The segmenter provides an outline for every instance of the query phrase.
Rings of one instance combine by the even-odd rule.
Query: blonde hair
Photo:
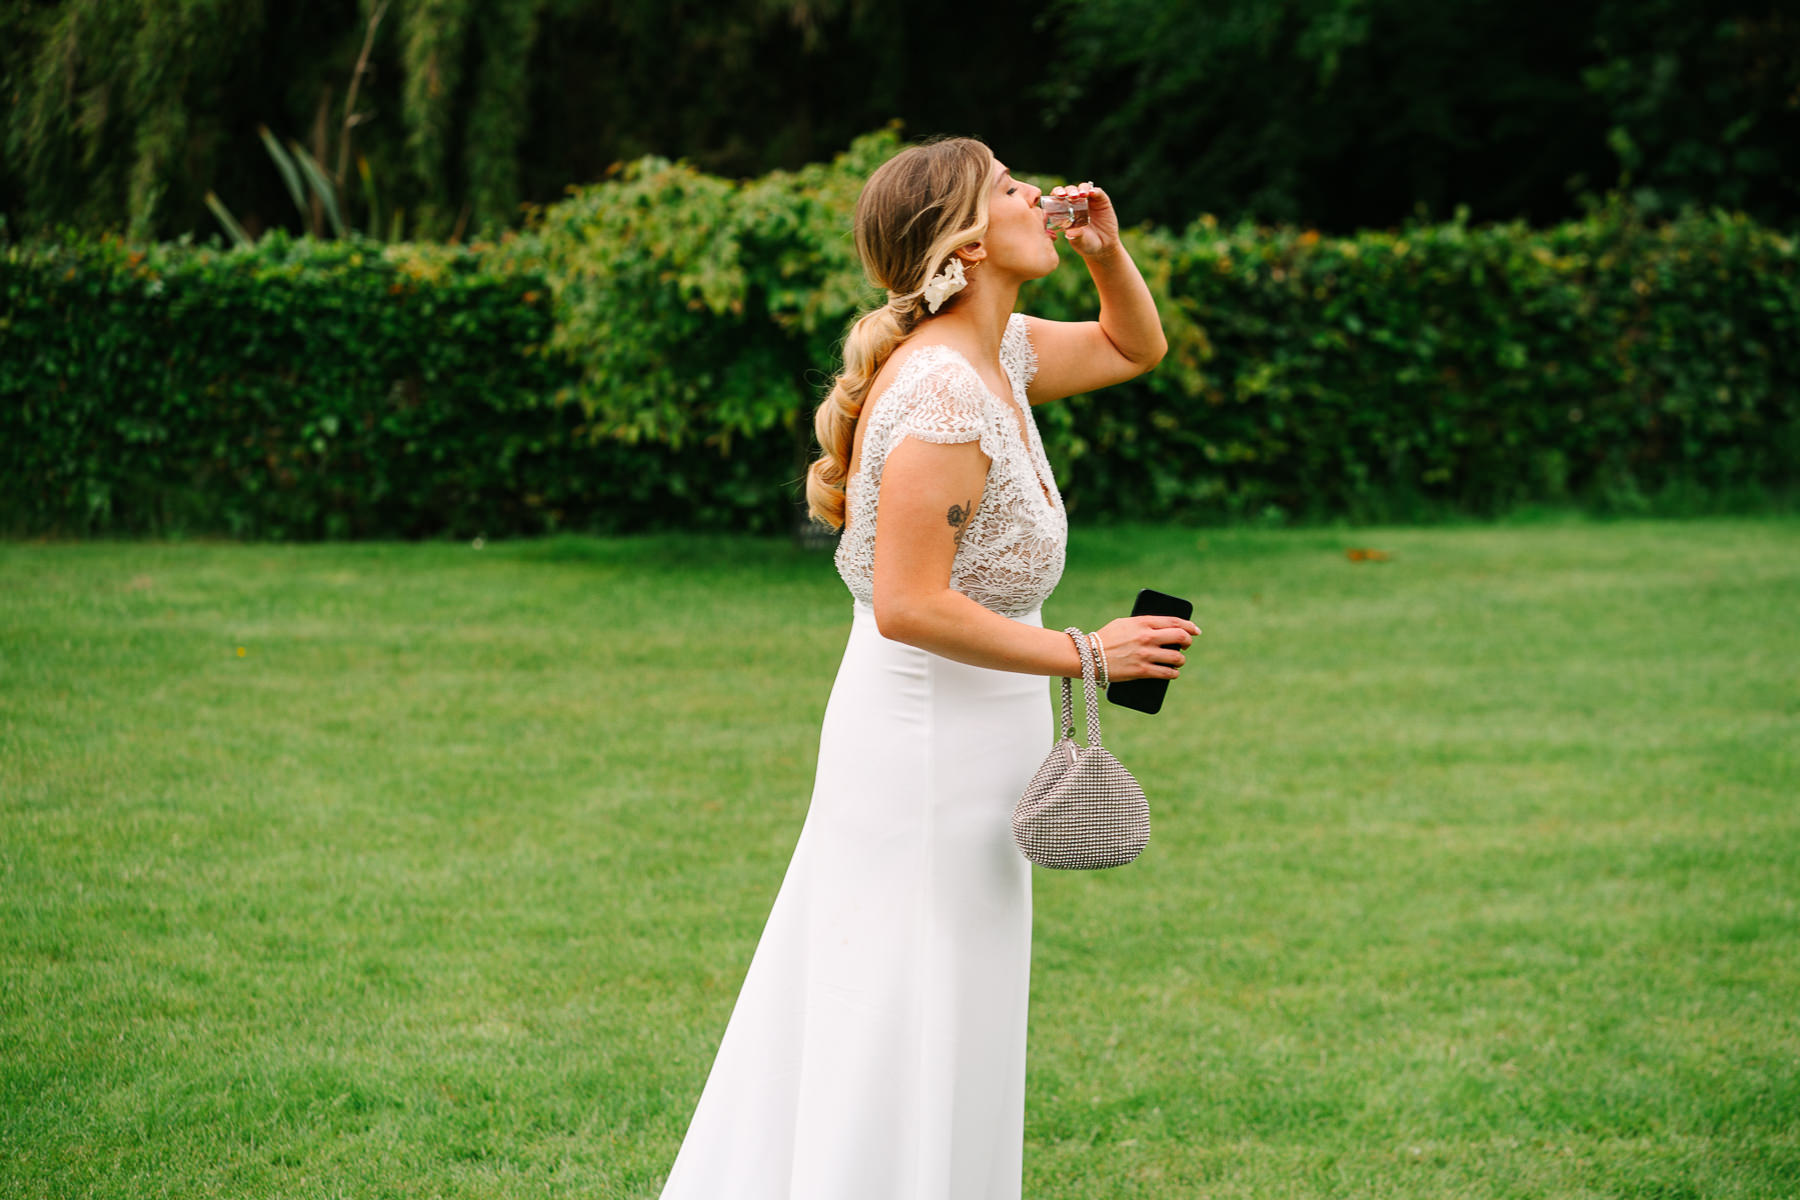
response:
[[[864,184],[855,208],[854,231],[857,250],[871,282],[888,290],[888,302],[854,320],[844,341],[843,368],[813,417],[821,453],[808,470],[806,490],[809,511],[816,520],[840,530],[847,516],[845,491],[856,426],[871,383],[886,361],[928,315],[922,295],[927,282],[939,272],[958,248],[983,238],[987,232],[993,154],[982,142],[966,138],[945,138],[908,147],[879,167]],[[938,311],[957,302],[953,295]]]

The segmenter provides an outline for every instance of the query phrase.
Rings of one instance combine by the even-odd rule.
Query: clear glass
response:
[[[1084,195],[1070,197],[1045,194],[1040,197],[1039,205],[1046,214],[1047,229],[1058,230],[1089,225],[1088,198]]]

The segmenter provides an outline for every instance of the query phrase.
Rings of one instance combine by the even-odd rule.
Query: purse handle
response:
[[[1089,746],[1101,746],[1101,734],[1097,705],[1097,671],[1091,648],[1085,635],[1076,627],[1067,627],[1064,631],[1075,644],[1082,664],[1083,699],[1087,720]],[[1062,681],[1060,736],[1063,740],[1071,738],[1074,730],[1072,677],[1064,676]]]

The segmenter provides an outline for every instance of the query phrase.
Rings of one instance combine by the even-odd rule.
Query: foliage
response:
[[[516,268],[542,271],[559,297],[557,346],[583,365],[574,392],[598,421],[595,432],[632,441],[648,438],[678,446],[693,439],[727,448],[732,439],[784,426],[815,398],[801,376],[831,362],[849,315],[879,295],[862,277],[846,221],[863,179],[901,145],[892,129],[861,139],[835,161],[742,184],[702,174],[689,165],[650,157],[627,166],[614,181],[576,190],[567,201],[535,213],[529,236],[510,241],[507,257]]]
[[[1648,211],[1671,211],[1694,203],[1779,216],[1790,229],[1800,224],[1800,165],[1794,158],[1800,143],[1800,15],[1790,6],[1755,4],[1696,5],[1679,0],[1606,0],[1596,23],[1596,43],[1603,56],[1583,75],[1588,90],[1601,101],[1609,120],[1608,143],[1618,158],[1622,181]]]
[[[671,5],[651,0],[326,0],[307,7],[215,0],[29,0],[0,10],[0,81],[16,100],[6,116],[0,167],[0,207],[18,230],[45,235],[64,223],[90,232],[123,231],[135,241],[214,228],[203,199],[209,190],[226,197],[252,236],[270,225],[292,225],[278,180],[267,177],[254,143],[258,126],[298,131],[321,166],[332,168],[328,131],[350,116],[343,83],[362,59],[364,37],[387,2],[394,10],[372,41],[369,72],[353,71],[372,119],[358,132],[359,146],[412,237],[456,239],[514,224],[527,194],[554,199],[571,179],[594,179],[619,161],[680,148],[715,166],[754,173],[777,161],[799,165],[890,117],[910,85],[891,49],[904,30],[897,10],[839,0],[755,0],[735,5]],[[943,98],[942,114],[987,109],[997,84],[975,77]],[[874,83],[876,95],[847,112],[835,97]],[[952,6],[940,3],[904,19],[924,26]],[[818,115],[770,123],[767,114],[799,107]],[[1006,14],[972,19],[1005,28]]]
[[[1800,341],[1800,244],[1736,215],[1687,211],[1671,222],[1653,224],[1616,196],[1585,219],[1534,232],[1521,224],[1472,227],[1460,211],[1453,222],[1334,239],[1292,228],[1224,227],[1205,216],[1167,246],[1165,306],[1186,318],[1161,369],[1115,392],[1075,399],[1063,416],[1069,485],[1077,500],[1101,512],[1412,518],[1446,510],[1490,516],[1526,502],[1575,500],[1604,509],[1642,511],[1651,495],[1684,489],[1699,497],[1790,490],[1800,477],[1800,369],[1783,349]],[[1083,292],[1073,271],[1057,281]]]
[[[329,158],[323,145],[317,159],[291,138],[285,148],[265,124],[258,127],[259,137],[279,173],[307,229],[314,237],[323,236],[326,221],[338,237],[346,236],[345,211],[350,208],[347,188],[353,129],[370,117],[357,109],[357,94],[368,69],[369,54],[390,0],[380,0],[369,14],[363,44],[348,86],[343,119],[337,134],[337,169],[331,170],[320,164]],[[379,203],[371,168],[365,156],[357,155],[356,162],[366,220],[366,236],[379,241],[381,234]],[[209,189],[204,201],[237,246],[245,246],[254,241],[215,193]],[[394,212],[395,230],[399,228],[401,213]],[[322,142],[324,131],[322,124],[315,134]]]
[[[294,240],[276,231],[252,247],[224,252],[171,244],[135,248],[115,241],[10,247],[0,259],[0,461],[6,527],[128,532],[188,529],[267,537],[417,536],[450,527],[555,528],[564,491],[581,488],[556,457],[562,426],[543,400],[555,387],[556,369],[537,351],[551,331],[547,294],[528,276],[495,274],[471,251],[431,246]]]
[[[316,237],[323,234],[322,225],[328,221],[335,235],[343,238],[347,231],[343,214],[347,201],[342,182],[329,175],[303,147],[291,140],[285,149],[265,125],[259,131],[269,156],[280,173],[303,219],[312,222],[311,234]],[[365,158],[358,157],[358,165],[368,223],[364,236],[372,240],[381,240],[378,202],[371,172]],[[214,192],[209,191],[204,199],[235,246],[247,246],[255,241]]]
[[[515,215],[519,148],[525,132],[530,57],[543,0],[332,0],[316,6],[288,6],[227,0],[52,0],[0,22],[18,41],[3,61],[19,100],[8,116],[0,201],[16,207],[23,230],[46,230],[65,222],[90,231],[124,229],[134,241],[212,227],[203,198],[209,190],[228,196],[252,233],[283,221],[278,188],[243,160],[261,161],[253,146],[258,126],[309,129],[306,142],[340,188],[347,182],[349,156],[330,153],[328,130],[341,124],[340,149],[358,118],[355,88],[377,118],[361,134],[373,175],[394,184],[389,203],[412,214],[407,232],[433,238],[504,224]],[[397,20],[379,21],[390,2]]]
[[[1178,227],[1203,211],[1340,232],[1448,216],[1461,204],[1479,221],[1521,219],[1543,226],[1579,213],[1588,199],[1623,185],[1648,212],[1717,204],[1777,227],[1800,230],[1800,19],[1765,0],[1545,0],[1219,0],[1203,5],[1144,0],[1034,0],[975,6],[932,0],[895,5],[848,0],[753,0],[708,6],[649,0],[393,0],[361,74],[359,145],[407,237],[459,239],[517,226],[520,202],[550,203],[617,164],[654,154],[734,179],[823,160],[858,134],[898,118],[917,132],[983,136],[1015,167],[1102,180],[1135,216]],[[123,230],[135,240],[213,229],[204,194],[225,196],[252,235],[273,224],[301,231],[254,144],[259,124],[294,134],[343,183],[349,171],[325,146],[350,109],[344,92],[379,0],[321,0],[305,5],[219,0],[20,0],[0,7],[0,87],[10,98],[0,159],[0,209],[14,229],[39,236],[66,222],[86,231]],[[941,69],[965,61],[1019,69]]]
[[[1452,5],[1416,0],[1229,0],[1201,5],[1145,0],[1051,0],[1061,57],[1036,85],[1051,122],[1066,132],[1061,157],[1132,198],[1138,212],[1173,225],[1204,211],[1341,231],[1394,224],[1419,210],[1440,221],[1464,204],[1482,220],[1520,218],[1547,225],[1576,211],[1580,198],[1631,181],[1667,190],[1667,212],[1688,204],[1718,204],[1793,230],[1800,223],[1800,20],[1763,0],[1468,0]]]
[[[0,259],[0,524],[16,529],[118,530],[211,529],[263,536],[378,536],[692,527],[773,530],[791,524],[810,441],[810,409],[829,384],[846,324],[877,297],[856,264],[847,225],[860,181],[900,144],[892,129],[862,138],[838,160],[741,184],[650,158],[535,215],[528,232],[472,249],[286,239],[237,252],[85,241],[10,247]],[[1543,230],[1456,220],[1346,237],[1204,217],[1181,232],[1139,227],[1126,235],[1163,311],[1172,351],[1157,370],[1133,383],[1037,410],[1071,511],[1088,516],[1263,521],[1489,515],[1538,500],[1626,511],[1765,503],[1800,483],[1800,371],[1784,348],[1800,342],[1800,252],[1794,239],[1717,210],[1653,223],[1617,195],[1584,219]],[[1049,320],[1092,319],[1093,285],[1077,261],[1024,291],[1022,307]]]
[[[10,30],[37,51],[29,60],[9,54],[11,94],[5,137],[7,171],[23,184],[26,225],[63,221],[91,228],[127,226],[133,238],[148,238],[161,230],[157,218],[170,202],[198,205],[203,185],[187,171],[189,155],[222,137],[227,116],[216,101],[228,65],[255,32],[264,5],[231,0],[66,0],[58,4],[26,5]]]

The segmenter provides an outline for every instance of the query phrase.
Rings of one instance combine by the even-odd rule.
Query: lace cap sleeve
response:
[[[893,443],[907,436],[934,443],[958,443],[980,440],[987,423],[984,386],[973,370],[959,360],[946,357],[940,362],[936,362],[921,376],[895,429]]]
[[[1038,367],[1038,358],[1029,334],[1026,314],[1015,313],[1010,316],[1003,336],[1001,349],[1003,364],[1013,379],[1016,387],[1022,392],[1034,378]]]

